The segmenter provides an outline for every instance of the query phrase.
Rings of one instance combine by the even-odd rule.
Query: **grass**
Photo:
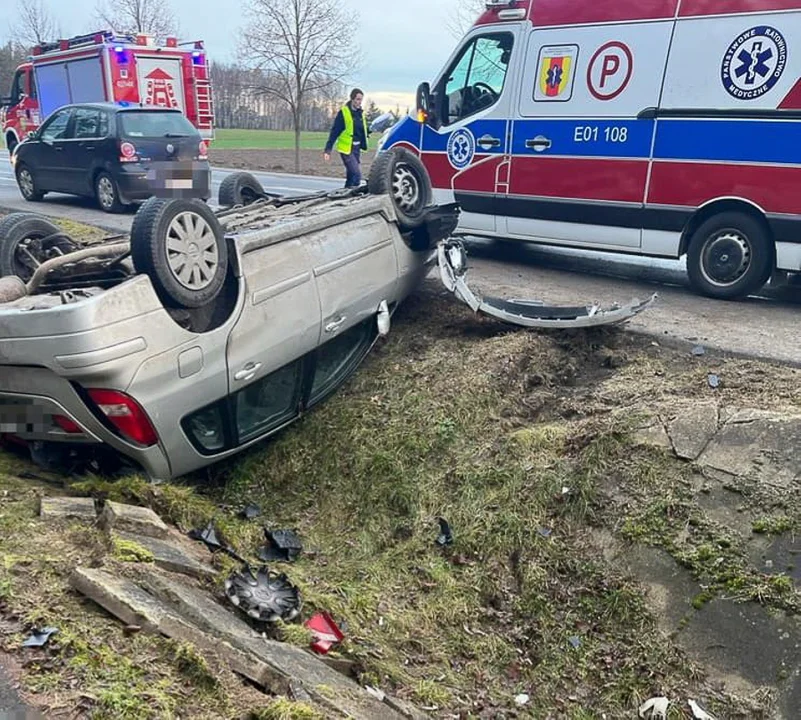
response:
[[[211,146],[212,150],[252,149],[267,150],[294,150],[295,136],[293,131],[281,131],[230,129],[215,129],[215,137]],[[303,132],[301,136],[301,148],[309,150],[323,150],[328,134],[324,132]]]

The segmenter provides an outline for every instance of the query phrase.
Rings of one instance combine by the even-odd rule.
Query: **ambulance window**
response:
[[[490,107],[496,103],[502,93],[508,69],[514,38],[510,33],[498,33],[475,38],[465,46],[446,77],[444,83],[445,96],[444,123],[449,125]]]

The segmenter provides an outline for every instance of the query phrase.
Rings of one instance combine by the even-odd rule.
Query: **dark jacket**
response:
[[[353,116],[354,126],[354,141],[360,141],[360,150],[367,150],[368,146],[368,140],[365,134],[363,117],[364,109],[354,110],[350,101],[347,104],[350,109]],[[345,129],[345,123],[344,116],[341,109],[336,116],[326,144],[324,152],[330,154],[339,136]]]

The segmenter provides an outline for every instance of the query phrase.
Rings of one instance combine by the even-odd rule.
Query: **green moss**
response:
[[[132,563],[150,563],[155,562],[155,557],[151,551],[139,544],[133,541],[121,538],[113,534],[111,538],[112,546],[112,553],[113,557],[121,562]]]

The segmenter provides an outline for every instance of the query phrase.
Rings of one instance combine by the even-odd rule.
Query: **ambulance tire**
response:
[[[775,254],[772,240],[767,229],[755,218],[743,212],[727,211],[716,215],[703,222],[691,237],[687,257],[687,271],[693,289],[704,296],[727,300],[741,299],[760,289],[768,280],[772,272]]]
[[[236,172],[230,174],[223,179],[218,192],[218,204],[223,207],[230,208],[236,206],[245,206],[251,204],[264,195],[264,189],[260,182],[251,174],[246,172]]]
[[[403,230],[412,230],[424,224],[427,216],[426,209],[431,203],[433,195],[430,178],[424,164],[415,154],[404,148],[392,148],[377,155],[371,168],[368,183],[368,192],[372,194],[386,194],[390,196],[400,225]]]
[[[169,199],[150,197],[136,212],[131,231],[131,255],[136,272],[147,274],[163,303],[170,308],[188,309],[202,307],[215,300],[224,286],[228,269],[228,251],[224,232],[216,216],[206,203],[198,199]],[[188,265],[190,272],[184,272]]]

